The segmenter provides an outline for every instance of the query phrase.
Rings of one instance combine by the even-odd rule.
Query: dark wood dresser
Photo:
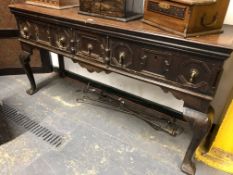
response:
[[[20,56],[20,60],[31,83],[31,87],[27,92],[31,95],[37,91],[35,81],[30,66],[30,57],[34,48],[40,48],[48,50],[69,58],[85,67],[90,71],[99,71],[114,72],[161,87],[164,91],[172,93],[175,97],[184,101],[183,119],[190,123],[193,130],[193,137],[190,144],[181,167],[182,170],[188,174],[195,174],[195,166],[193,162],[193,155],[196,149],[208,132],[211,126],[211,121],[208,117],[208,113],[210,109],[210,102],[213,100],[223,68],[224,61],[229,58],[233,50],[233,27],[229,26],[224,26],[225,33],[221,34],[212,35],[186,39],[164,32],[159,29],[148,25],[139,20],[133,21],[127,23],[92,17],[78,14],[76,9],[55,10],[23,4],[15,4],[10,6],[11,11],[16,17],[20,34],[20,40],[22,48],[22,52]]]

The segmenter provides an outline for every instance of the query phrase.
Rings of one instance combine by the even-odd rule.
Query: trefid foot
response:
[[[182,172],[183,172],[189,175],[195,175],[196,169],[195,164],[192,162],[183,162],[182,166],[181,167]]]
[[[32,95],[36,93],[38,91],[35,89],[29,89],[25,92],[29,95]]]

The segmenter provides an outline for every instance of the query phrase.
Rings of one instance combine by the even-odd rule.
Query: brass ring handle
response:
[[[206,22],[207,13],[206,15],[206,13],[202,16],[201,21],[201,25],[207,28],[214,27],[216,25],[218,17],[217,19],[218,16],[218,13],[215,14],[212,19],[211,22]]]
[[[93,49],[93,45],[92,44],[88,44],[87,47],[89,55],[90,53],[91,55],[91,53]]]
[[[29,39],[30,38],[29,34],[29,30],[27,26],[24,26],[21,32],[23,37],[24,38]]]
[[[124,60],[126,56],[126,53],[124,52],[120,52],[119,55],[119,63],[120,65],[124,65]]]
[[[142,62],[143,61],[147,59],[147,55],[143,55],[141,58]]]
[[[195,80],[199,74],[199,71],[196,69],[191,69],[190,74],[189,82],[192,83],[194,83]]]
[[[58,43],[59,48],[64,48],[65,46],[65,44],[66,38],[63,36],[59,38]]]
[[[164,60],[165,67],[166,66],[168,67],[172,64],[168,61],[170,60],[165,59],[167,60]]]
[[[144,66],[146,64],[147,56],[148,55],[142,55],[144,56],[140,57],[140,61],[141,60],[139,64],[142,66]]]

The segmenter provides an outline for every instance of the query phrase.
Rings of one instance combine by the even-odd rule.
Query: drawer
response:
[[[61,26],[52,26],[52,28],[49,24],[38,22],[32,22],[27,20],[19,19],[18,21],[20,33],[20,36],[25,39],[34,41],[37,43],[45,45],[52,46],[58,49],[72,53],[74,53],[75,38],[74,37],[73,30],[70,28],[65,27]]]
[[[24,38],[25,39],[31,40],[35,40],[36,36],[35,38],[35,30],[32,22],[31,22],[27,20],[19,19],[18,21],[18,25],[20,33],[20,37]]]
[[[49,24],[39,23],[34,23],[33,26],[34,26],[35,34],[35,38],[37,42],[42,44],[49,45],[51,44],[51,40]]]
[[[73,31],[71,28],[69,28],[61,26],[54,26],[50,29],[51,33],[51,40],[52,46],[57,48],[57,49],[71,53],[75,52],[74,51],[74,45],[75,41]]]
[[[124,69],[140,74],[154,78],[155,77],[161,77],[165,78],[165,77],[169,72],[170,66],[172,63],[172,53],[169,52],[158,48],[150,47],[146,47],[140,43],[132,42],[124,40],[112,39],[110,39],[110,48],[111,52],[110,57],[110,65],[116,67]]]
[[[77,40],[76,47],[76,55],[87,58],[88,59],[104,62],[106,55],[106,51],[107,45],[106,47],[107,40],[105,36],[91,33],[88,32],[88,33],[81,31],[76,31],[76,42]]]
[[[51,44],[50,41],[51,37],[50,36],[50,31],[49,24],[46,24],[38,22],[33,22],[25,20],[19,20],[19,24],[20,36],[25,39],[37,41],[36,42],[46,45],[50,45]]]
[[[196,57],[196,58],[190,55],[189,57],[180,57],[180,60],[176,59],[176,63],[173,67],[174,76],[170,77],[170,79],[180,84],[185,88],[194,90],[203,93],[207,94],[214,95],[215,89],[218,83],[220,75],[221,75],[222,71],[221,66],[222,68],[222,64],[220,61],[203,58]]]
[[[219,79],[221,72],[222,63],[217,60],[209,59],[206,57],[196,56],[192,54],[163,49],[164,48],[146,46],[142,46],[140,50],[140,55],[139,53],[136,61],[138,66],[137,68],[137,72],[148,77],[159,79],[182,88],[196,91],[201,93],[213,95]]]
[[[221,69],[222,65],[221,61],[210,59],[206,57],[196,56],[192,54],[188,54],[184,52],[178,52],[173,50],[165,49],[161,47],[157,47],[146,45],[140,43],[132,42],[125,40],[120,40],[111,38],[109,43],[111,52],[110,55],[110,65],[133,73],[139,75],[149,78],[162,81],[181,88],[191,90],[202,93],[212,95],[214,93],[222,70]]]
[[[138,71],[142,74],[149,76],[159,76],[165,78],[167,77],[170,71],[170,67],[172,64],[173,59],[172,58],[172,53],[168,51],[166,51],[160,48],[142,47],[138,58]]]
[[[135,58],[136,58],[139,52],[140,47],[136,44],[135,43],[123,40],[114,39],[110,39],[109,44],[110,42],[110,51],[111,49],[110,56],[110,65],[115,67],[127,70],[137,70],[137,62]]]

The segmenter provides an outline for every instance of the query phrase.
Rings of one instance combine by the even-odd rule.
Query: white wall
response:
[[[113,73],[109,74],[101,73],[90,73],[85,69],[81,67],[77,64],[75,64],[69,59],[65,59],[65,64],[66,70],[89,78],[106,84],[125,91],[139,96],[150,100],[170,107],[179,111],[182,111],[183,101],[178,100],[173,97],[170,93],[166,94],[159,88],[155,86],[133,79],[120,75]],[[218,121],[224,108],[226,99],[230,91],[233,86],[233,77],[229,75],[233,75],[233,57],[225,65],[225,71],[222,78],[221,83],[216,95],[213,105],[215,109],[216,113],[216,121]],[[225,20],[225,24],[233,24],[233,0],[231,0],[229,8]],[[58,66],[57,58],[56,55],[53,55],[53,62],[54,66]]]
[[[228,10],[224,23],[227,24],[233,25],[233,0],[230,0],[230,4],[229,5]]]

